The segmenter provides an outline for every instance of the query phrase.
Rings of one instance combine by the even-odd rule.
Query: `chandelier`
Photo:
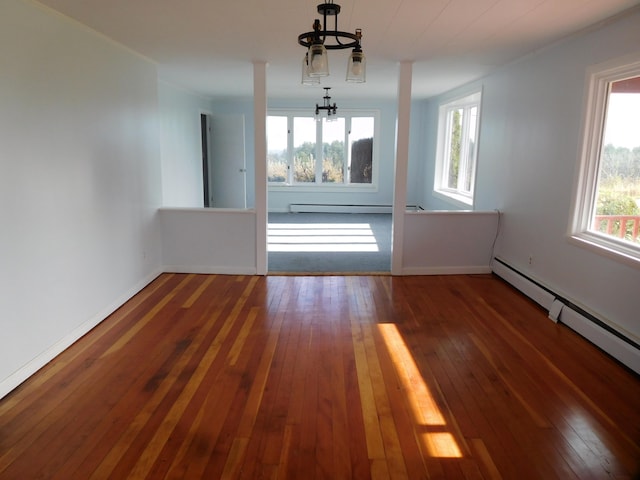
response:
[[[338,17],[341,7],[331,1],[317,5],[317,11],[323,17],[322,24],[318,18],[313,22],[313,31],[303,33],[298,36],[298,44],[308,48],[302,63],[302,83],[311,85],[320,83],[320,77],[329,76],[329,66],[327,50],[353,49],[348,61],[346,78],[346,82],[361,83],[366,82],[366,59],[362,51],[361,44],[362,33],[361,29],[356,29],[354,33],[338,31]],[[335,17],[332,31],[327,28],[328,17]]]
[[[327,113],[327,121],[333,120],[335,119],[331,119],[332,114],[334,117],[337,113],[337,106],[335,102],[331,106],[330,102],[331,98],[329,94],[330,87],[324,87],[325,93],[323,100],[324,102],[322,106],[316,105],[315,114],[318,121],[322,119],[320,112],[325,110]]]

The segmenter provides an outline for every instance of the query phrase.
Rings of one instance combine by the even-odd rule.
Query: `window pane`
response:
[[[593,230],[632,242],[640,243],[640,77],[610,83],[611,89],[608,99],[602,150],[600,155],[595,210],[591,225]]]
[[[337,118],[330,121],[323,117],[322,124],[323,156],[323,162],[322,183],[344,183],[344,150],[345,128],[345,118]]]
[[[467,158],[465,159],[464,182],[462,189],[466,192],[471,192],[472,188],[472,183],[474,176],[476,148],[477,118],[478,108],[474,106],[466,111],[469,118],[467,141],[468,143],[466,151]]]
[[[449,134],[448,147],[448,171],[447,186],[452,189],[458,189],[458,179],[460,164],[461,142],[462,131],[463,111],[462,107],[449,111],[448,130]]]
[[[315,172],[316,160],[316,119],[309,117],[294,117],[294,182],[309,183],[315,182],[316,176]]]
[[[374,117],[354,117],[351,121],[351,129],[349,137],[350,147],[350,162],[349,166],[351,183],[372,183],[372,159],[374,128]]]
[[[284,182],[288,181],[288,164],[287,145],[288,139],[287,116],[267,116],[267,170],[268,182]]]

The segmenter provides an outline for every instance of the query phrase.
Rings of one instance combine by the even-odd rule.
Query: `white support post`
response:
[[[399,67],[398,100],[398,107],[396,133],[396,155],[395,162],[393,214],[392,252],[391,271],[392,275],[401,275],[403,270],[402,266],[403,254],[404,222],[406,211],[408,162],[409,152],[409,140],[411,105],[412,71],[413,61],[402,61]]]
[[[266,162],[267,154],[266,131],[267,104],[266,85],[266,62],[256,60],[253,64],[254,82],[254,121],[255,169],[255,204],[256,226],[256,274],[261,275],[267,275],[267,233],[267,166]]]

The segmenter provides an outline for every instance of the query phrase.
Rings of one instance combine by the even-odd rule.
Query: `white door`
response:
[[[246,208],[246,172],[244,115],[210,115],[210,159],[211,163],[209,171],[210,181],[210,206],[216,208],[237,208],[242,209]]]

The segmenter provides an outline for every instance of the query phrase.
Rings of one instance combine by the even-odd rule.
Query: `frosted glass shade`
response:
[[[314,77],[321,77],[329,75],[329,65],[327,52],[323,44],[314,44],[309,47],[308,56],[309,54],[309,76]]]
[[[351,54],[348,61],[347,70],[346,81],[354,83],[362,83],[366,82],[366,58],[362,51],[358,51],[354,50]]]
[[[310,76],[309,71],[308,52],[304,57],[302,61],[302,76],[301,83],[304,85],[320,85],[320,77],[317,76],[315,77]]]

